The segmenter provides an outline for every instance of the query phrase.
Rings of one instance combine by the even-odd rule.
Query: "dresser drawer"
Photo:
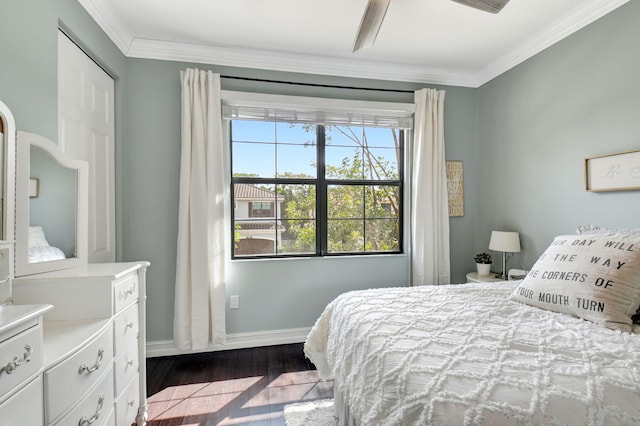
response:
[[[135,303],[127,308],[114,319],[114,341],[115,351],[114,353],[116,356],[126,348],[129,344],[137,339],[139,331],[138,303]]]
[[[117,357],[114,364],[115,386],[115,392],[117,396],[123,390],[125,386],[138,371],[139,367],[138,347],[137,342],[133,342],[124,352]]]
[[[99,426],[116,426],[116,420],[115,409],[112,409],[104,423],[101,425]],[[123,426],[131,426],[127,424],[126,424]]]
[[[138,413],[138,407],[140,406],[139,383],[139,377],[137,374],[132,381],[127,386],[123,393],[116,399],[116,424],[120,426],[129,426],[135,421]]]
[[[44,372],[45,408],[46,422],[50,423],[55,420],[77,401],[93,386],[98,382],[105,371],[111,367],[113,356],[113,337],[112,326],[104,328],[97,336],[57,365]]]
[[[19,426],[28,426],[43,425],[42,387],[42,381],[41,376],[36,376],[38,377],[0,405],[0,424],[4,425]]]
[[[138,277],[137,273],[132,273],[114,284],[114,297],[115,309],[114,314],[119,312],[131,303],[138,299],[139,292]]]
[[[42,330],[40,325],[36,325],[0,343],[0,399],[10,391],[16,388],[19,384],[38,372],[42,367],[43,363],[42,346]]]
[[[72,425],[85,426],[101,426],[106,424],[113,423],[113,409],[114,404],[112,380],[113,381],[112,370],[108,370],[94,388],[65,416],[56,424],[62,426]]]

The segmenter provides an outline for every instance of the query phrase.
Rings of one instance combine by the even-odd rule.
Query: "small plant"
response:
[[[484,252],[475,255],[474,259],[476,263],[481,264],[491,264],[492,262],[492,258],[491,254]]]

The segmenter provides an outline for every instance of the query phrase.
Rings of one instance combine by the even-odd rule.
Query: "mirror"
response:
[[[25,132],[18,132],[17,141],[16,231],[16,262],[15,275],[19,276],[70,268],[86,264],[87,260],[87,234],[88,162],[69,158],[60,151],[55,143],[41,136]]]
[[[16,130],[13,116],[7,105],[0,101],[0,194],[1,198],[0,207],[0,215],[1,219],[0,228],[0,240],[14,241],[14,218],[15,180],[15,134]]]

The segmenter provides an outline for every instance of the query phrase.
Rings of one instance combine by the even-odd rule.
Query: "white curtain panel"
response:
[[[187,69],[181,72],[182,93],[181,158],[180,185],[174,320],[174,343],[178,349],[189,350],[204,349],[211,343],[225,343],[225,227],[224,223],[225,207],[224,157],[222,127],[220,89],[220,75],[195,69]]]
[[[434,285],[450,283],[450,255],[448,201],[445,161],[444,130],[444,104],[445,92],[434,89],[422,89],[415,92],[415,107],[413,153],[411,188],[411,245],[412,267],[412,285]]]

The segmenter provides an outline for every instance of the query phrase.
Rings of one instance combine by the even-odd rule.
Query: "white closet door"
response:
[[[58,38],[58,109],[59,119],[58,142],[62,151],[73,157],[87,161],[89,165],[89,211],[88,259],[90,263],[115,262],[115,161],[114,88],[114,80],[63,33],[59,31]]]

